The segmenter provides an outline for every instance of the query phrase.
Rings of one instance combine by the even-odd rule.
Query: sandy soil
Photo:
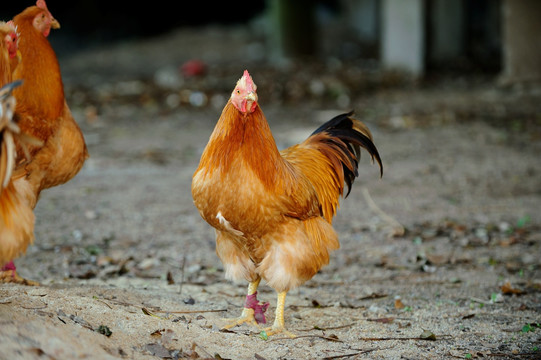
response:
[[[295,91],[280,80],[290,78],[295,66],[271,70],[259,64],[259,55],[238,66],[238,55],[256,53],[261,47],[242,32],[211,29],[203,32],[182,31],[157,39],[106,48],[61,59],[69,102],[85,134],[91,157],[77,177],[65,185],[44,192],[36,210],[36,243],[16,263],[22,276],[41,282],[42,286],[0,285],[0,359],[139,359],[168,358],[267,359],[328,359],[541,358],[541,253],[539,92],[534,88],[497,88],[493,80],[454,79],[423,86],[368,72],[363,86],[356,90],[342,80],[342,92],[328,97],[302,90],[316,77],[331,89],[317,65],[295,75],[299,85]],[[260,91],[260,100],[280,148],[302,141],[323,120],[354,107],[372,130],[386,168],[382,180],[365,155],[353,191],[343,202],[335,222],[342,248],[334,253],[330,264],[306,284],[288,294],[285,322],[297,338],[272,337],[264,341],[256,328],[244,325],[227,332],[220,331],[224,319],[239,316],[247,284],[232,284],[224,279],[222,266],[214,252],[214,232],[199,216],[192,203],[190,191],[191,176],[228,94],[245,66],[249,66]],[[175,74],[177,66],[196,57],[210,64],[206,76],[189,80]],[[262,284],[259,298],[271,302],[268,316],[274,316],[275,292]],[[401,225],[406,230],[402,236],[391,236]],[[190,41],[211,46],[190,47]],[[168,55],[152,62],[157,52]],[[221,49],[225,42],[237,52]],[[343,73],[334,63],[334,73]]]

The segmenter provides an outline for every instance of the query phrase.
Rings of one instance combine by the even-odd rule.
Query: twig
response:
[[[536,357],[540,355],[536,353],[519,353],[515,354],[509,353],[483,353],[483,356],[492,357],[513,357],[520,358],[527,357],[538,358]]]
[[[372,294],[359,298],[359,300],[377,299],[382,298],[388,297],[388,294],[372,293]]]
[[[371,338],[361,337],[363,338],[359,338],[359,340],[364,341],[387,341],[400,340],[404,341],[411,340],[420,340],[420,338],[418,337],[411,337],[407,338],[397,337],[391,337],[375,338]]]
[[[183,314],[202,313],[223,312],[227,312],[227,309],[211,309],[209,310],[197,310],[177,311],[160,310],[156,310],[153,312],[162,313],[179,314]]]
[[[300,329],[297,331],[306,332],[316,330],[325,331],[341,329],[350,327],[355,325],[355,323],[353,323],[349,324],[340,326],[324,328],[317,326],[317,325],[311,328],[301,329]]]
[[[99,299],[100,298],[96,298],[94,299],[104,304],[111,309],[113,309],[111,305],[110,305],[104,301]]]
[[[21,305],[21,306],[23,309],[36,310],[43,309],[48,307],[48,304],[40,300],[43,304],[42,306],[37,306],[33,307]]]
[[[338,342],[343,343],[343,341],[336,338],[323,336],[321,335],[300,335],[302,336],[289,337],[275,338],[267,341],[269,341],[269,342],[273,341],[286,340],[293,340],[303,338],[319,338],[330,341],[334,342]]]
[[[381,350],[383,349],[375,348],[371,348],[373,349],[369,349],[361,351],[354,353],[349,354],[337,355],[323,358],[325,359],[323,360],[331,360],[345,358],[360,355],[369,353],[374,351]]]
[[[392,227],[392,231],[391,235],[395,237],[398,236],[403,236],[405,233],[405,229],[403,225],[402,225],[395,219],[386,213],[378,207],[371,197],[367,188],[362,186],[361,190],[364,198],[367,203],[373,212],[374,211],[376,213],[385,221]]]
[[[314,327],[314,330],[320,330],[324,331],[340,329],[351,327],[355,325],[355,323],[350,323],[352,324],[341,325],[343,326],[328,327],[326,328]]]
[[[405,320],[403,321],[411,320],[411,318],[395,317],[389,317],[385,318],[368,318],[364,319],[365,321],[374,322],[391,322],[395,320]]]
[[[490,304],[490,300],[486,300],[480,299],[474,297],[470,297],[470,301],[478,303],[485,304],[485,305]]]
[[[323,358],[325,360],[329,360],[346,358],[356,356],[358,355],[367,353],[369,351],[364,351],[366,352],[359,352],[348,354],[339,355],[331,356]]]
[[[516,358],[520,358],[521,359],[530,357],[533,359],[537,359],[537,358],[539,354],[533,353],[515,353],[517,354],[509,353],[490,353],[480,352],[482,358],[483,357],[502,357],[511,359]],[[451,353],[447,354],[453,357],[454,358],[458,358],[462,359],[465,357],[462,355],[455,355]]]
[[[127,306],[139,307],[140,305],[123,301],[110,298],[111,299],[104,298],[102,299],[108,301],[113,302],[120,305]],[[97,299],[99,298],[95,297],[93,298]]]
[[[166,319],[165,317],[159,316],[153,313],[144,307],[143,306],[142,311],[145,315],[151,316],[162,319]]]
[[[192,350],[195,350],[195,348],[199,348],[204,354],[206,358],[213,359],[215,358],[204,348],[198,344],[194,342],[193,342],[192,346]]]
[[[182,265],[180,270],[181,272],[181,277],[179,285],[178,294],[181,294],[185,280],[185,271],[186,257],[186,253],[184,253],[182,260]]]
[[[435,341],[431,339],[427,339],[420,337],[391,337],[373,338],[369,338],[361,337],[363,338],[359,338],[359,340],[364,341],[392,341],[396,340],[403,341],[415,340],[430,341]],[[438,335],[438,338],[443,338],[452,337],[451,335]]]

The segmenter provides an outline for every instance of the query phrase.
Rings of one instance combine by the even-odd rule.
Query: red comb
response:
[[[255,85],[252,79],[252,78],[247,70],[245,70],[243,76],[246,80],[245,79],[246,85],[246,90],[249,91],[254,91],[256,90]]]
[[[45,0],[37,0],[36,5],[38,7],[42,9],[47,10],[47,6]]]

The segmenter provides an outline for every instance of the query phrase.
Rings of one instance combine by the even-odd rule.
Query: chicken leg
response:
[[[22,277],[17,274],[15,264],[11,261],[1,268],[0,269],[0,283],[14,283],[24,285],[33,286],[37,286],[41,285],[38,282],[22,278]]]
[[[268,306],[268,303],[259,304],[257,300],[257,289],[260,283],[261,279],[259,277],[256,281],[250,282],[243,311],[242,310],[241,316],[223,327],[223,329],[229,329],[241,324],[246,323],[250,323],[257,326],[261,322],[265,322],[264,312],[265,312]]]
[[[267,336],[278,334],[283,334],[291,338],[295,338],[296,335],[286,330],[285,325],[284,316],[285,300],[287,292],[288,291],[278,292],[277,299],[276,312],[275,316],[275,320],[272,326],[263,330]]]

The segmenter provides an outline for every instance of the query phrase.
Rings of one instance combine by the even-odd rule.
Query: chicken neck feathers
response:
[[[15,91],[15,95],[18,100],[17,111],[20,115],[20,126],[24,132],[45,141],[54,131],[64,107],[64,93],[59,64],[56,55],[49,42],[40,32],[33,27],[32,22],[33,17],[41,10],[36,7],[30,7],[13,19],[20,35],[19,44],[22,59],[14,74],[14,79],[23,79],[25,84]]]

